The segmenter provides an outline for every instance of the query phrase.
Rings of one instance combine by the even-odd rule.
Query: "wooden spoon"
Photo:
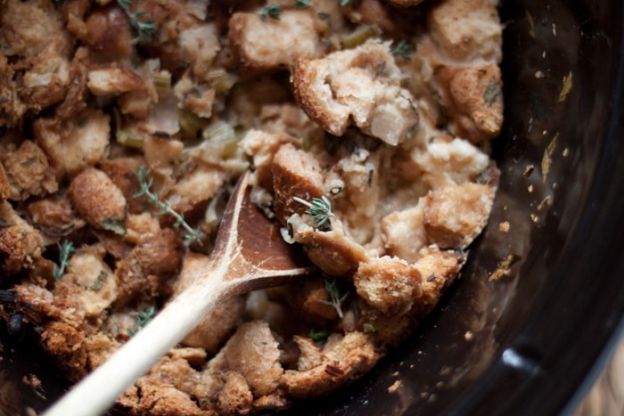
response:
[[[178,343],[199,324],[212,308],[218,308],[222,299],[257,289],[282,284],[305,275],[310,271],[301,255],[283,241],[277,225],[265,217],[249,200],[248,180],[250,175],[246,173],[241,178],[228,202],[213,251],[202,271],[192,278],[188,287],[176,297],[143,329],[134,336],[108,360],[77,385],[46,412],[44,416],[96,416],[104,413],[121,394],[150,369],[157,360]]]

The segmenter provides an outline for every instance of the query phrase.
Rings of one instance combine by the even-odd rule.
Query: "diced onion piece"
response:
[[[168,95],[171,91],[171,74],[167,71],[160,71],[152,73],[152,80],[155,89],[159,97],[164,97]]]
[[[197,138],[199,132],[207,126],[207,122],[193,113],[189,111],[181,109],[179,112],[179,122],[184,138],[188,140],[193,140]]]
[[[223,158],[228,158],[234,156],[238,148],[238,144],[241,138],[236,133],[231,124],[220,120],[214,122],[203,131],[202,136],[206,141],[205,146],[213,150]]]
[[[209,71],[206,76],[209,83],[214,88],[217,93],[224,94],[228,92],[234,86],[237,81],[237,77],[221,68],[216,68]]]
[[[354,48],[366,42],[369,38],[379,37],[382,33],[381,29],[376,25],[362,25],[357,27],[354,31],[349,34],[345,35],[341,39],[341,46],[345,49],[349,49]]]

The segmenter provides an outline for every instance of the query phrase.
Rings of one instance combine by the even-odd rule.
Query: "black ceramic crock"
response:
[[[393,350],[368,377],[329,397],[300,403],[282,414],[303,415],[549,415],[572,412],[600,370],[619,336],[624,308],[624,7],[620,0],[511,0],[503,2],[506,121],[503,135],[494,143],[494,154],[503,175],[492,218],[484,235],[470,248],[471,259],[461,277],[444,298],[439,309],[399,348]],[[26,347],[27,343],[7,340],[4,328],[0,367],[0,416],[27,414],[26,406],[40,412],[61,393],[65,383],[40,356]],[[492,271],[507,262],[510,273],[495,281],[490,280]],[[35,373],[43,381],[40,389],[30,388],[23,377]],[[503,221],[511,226],[506,234],[498,228]]]

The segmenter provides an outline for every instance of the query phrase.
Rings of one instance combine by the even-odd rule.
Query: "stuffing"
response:
[[[115,272],[118,289],[117,305],[122,305],[140,296],[150,297],[157,294],[162,290],[165,279],[178,272],[182,261],[181,242],[176,233],[170,229],[163,229],[160,233],[146,239],[139,245],[133,248],[128,255],[118,262]]]
[[[33,0],[24,1],[16,0],[4,1],[0,10],[0,50],[4,55],[12,56],[16,55],[28,58],[36,56],[51,45],[56,52],[65,56],[69,53],[71,46],[71,40],[64,28],[61,17],[54,7],[52,2]]]
[[[116,298],[117,288],[116,282],[112,271],[102,258],[105,251],[85,249],[80,251],[72,256],[66,271],[55,288],[54,294],[56,303],[63,306],[75,308],[75,312],[86,318],[98,317],[109,307]]]
[[[336,136],[342,136],[352,122],[365,133],[377,138],[391,145],[396,145],[410,138],[418,123],[419,117],[412,94],[400,86],[402,75],[390,50],[390,44],[371,40],[355,49],[335,52],[321,59],[298,59],[293,70],[293,83],[295,96],[310,118],[318,123],[327,131]]]
[[[30,68],[22,75],[21,86],[19,93],[21,100],[33,111],[38,112],[45,108],[62,101],[65,97],[70,80],[70,62],[66,57],[59,54],[54,44],[51,44],[36,56],[29,59]]]
[[[65,197],[53,197],[42,199],[28,204],[27,209],[34,225],[41,229],[45,234],[56,237],[61,236],[65,236],[84,226],[85,222],[77,216],[73,209],[69,200]]]
[[[419,316],[423,316],[431,311],[435,306],[442,295],[444,289],[448,287],[456,277],[465,261],[464,255],[451,250],[443,251],[435,246],[430,246],[422,249],[419,253],[419,260],[414,263],[414,267],[419,270],[422,280],[422,288],[421,295],[415,304],[415,311]]]
[[[328,392],[356,378],[361,374],[367,371],[376,363],[380,356],[372,342],[367,335],[357,332],[353,332],[345,335],[331,335],[322,351],[321,364],[304,371],[287,370],[281,379],[281,383],[288,393],[297,398],[302,398],[318,396]]]
[[[241,374],[246,380],[255,397],[266,395],[275,391],[278,387],[283,373],[283,369],[279,362],[280,352],[278,345],[266,323],[261,321],[253,321],[241,325],[236,332],[228,341],[215,358],[208,365],[214,371],[235,371]]]
[[[323,181],[322,170],[319,162],[314,156],[296,148],[292,145],[286,144],[280,148],[274,156],[271,171],[273,182],[275,204],[275,215],[284,225],[293,213],[303,213],[306,207],[293,199],[295,196],[308,201],[315,197],[323,196]]]
[[[178,39],[178,43],[180,47],[187,55],[192,63],[191,70],[194,76],[198,79],[206,79],[207,73],[211,66],[221,47],[219,42],[218,35],[215,25],[211,23],[199,25],[184,30],[179,33]]]
[[[133,40],[133,35],[131,30],[130,23],[124,12],[118,7],[110,7],[97,10],[90,14],[80,31],[86,30],[85,40],[91,51],[101,59],[113,61],[126,59],[130,57],[134,51]]]
[[[408,310],[414,298],[420,297],[422,278],[417,268],[400,259],[385,256],[378,259],[373,259],[361,264],[353,277],[354,282],[358,295],[370,305],[384,312]]]
[[[126,215],[126,201],[121,191],[103,171],[93,168],[87,168],[73,179],[69,188],[69,194],[72,204],[78,213],[92,226],[121,235],[125,234],[125,230],[123,225]]]
[[[244,150],[246,154],[252,158],[255,171],[255,183],[268,190],[273,190],[273,180],[272,169],[274,156],[284,144],[295,142],[294,138],[286,134],[274,134],[259,130],[250,129],[240,143],[240,147]],[[281,161],[286,163],[286,159],[282,154]],[[290,150],[284,150],[285,153]]]
[[[233,186],[243,172],[251,171],[249,196],[240,227],[255,221],[275,221],[282,239],[307,258],[313,271],[306,279],[276,287],[230,293],[119,398],[111,412],[136,416],[201,416],[263,414],[283,411],[296,400],[323,396],[366,374],[392,345],[397,345],[434,309],[467,260],[467,248],[485,228],[491,212],[500,174],[490,156],[490,142],[501,132],[503,112],[501,29],[496,0],[323,0],[305,1],[103,0],[0,0],[0,272],[5,286],[0,292],[0,316],[12,336],[28,334],[59,368],[60,375],[76,383],[105,362],[175,298],[205,274]]]
[[[464,61],[480,59],[499,64],[501,58],[502,29],[496,7],[498,2],[490,0],[445,0],[436,4],[428,13],[427,21],[431,36],[449,58]]]
[[[292,66],[298,58],[312,59],[319,54],[319,39],[316,28],[314,15],[304,10],[285,10],[280,14],[279,19],[265,19],[256,13],[234,13],[229,21],[229,38],[232,46],[243,64],[251,68],[265,70]]]
[[[113,96],[122,94],[127,92],[144,88],[144,81],[139,75],[130,69],[113,64],[103,67],[97,67],[89,71],[87,84],[91,93],[96,96]]]
[[[253,395],[245,378],[240,373],[234,372],[228,372],[224,377],[224,385],[218,397],[218,407],[220,412],[225,415],[235,415],[248,413],[251,408],[253,400]]]
[[[40,232],[21,218],[8,202],[0,202],[0,253],[5,257],[4,264],[5,270],[9,273],[15,273],[24,268],[33,268],[37,259],[41,257],[44,246],[44,241]]]
[[[466,140],[458,138],[449,139],[448,137],[441,136],[426,144],[424,151],[418,147],[412,150],[408,156],[409,160],[404,169],[410,169],[424,173],[424,180],[430,185],[436,187],[452,183],[462,183],[476,179],[479,175],[487,169],[489,164],[489,156]]]
[[[34,123],[34,131],[37,142],[45,151],[57,172],[57,175],[75,174],[86,167],[95,164],[107,156],[110,136],[109,116],[98,110],[86,110],[78,119],[60,123],[56,120],[40,119]]]
[[[18,86],[14,80],[14,71],[9,64],[6,56],[0,51],[0,127],[12,127],[18,124],[28,108],[21,100],[18,94]]]
[[[387,254],[392,256],[396,256],[409,262],[415,262],[418,258],[418,251],[427,244],[427,238],[426,231],[424,227],[424,200],[422,197],[416,206],[400,211],[393,212],[382,219],[380,227],[384,244]]]
[[[294,241],[303,245],[305,249],[306,254],[311,261],[325,273],[334,276],[350,276],[356,271],[360,263],[366,261],[368,257],[364,248],[345,235],[344,230],[337,221],[332,221],[332,227],[331,231],[320,231],[306,224],[297,213],[288,219],[288,225],[292,230],[293,237]]]
[[[0,162],[4,167],[10,190],[8,198],[12,200],[24,200],[32,196],[41,196],[47,194],[56,192],[59,188],[53,171],[49,165],[46,155],[39,146],[31,141],[26,140],[22,142],[18,148],[10,144],[0,152]]]
[[[489,217],[495,194],[495,188],[488,185],[465,183],[461,185],[453,185],[433,190],[425,197],[424,208],[424,225],[429,242],[443,248],[458,248],[462,249],[469,245],[485,226]]]
[[[501,94],[502,89],[500,69],[496,65],[491,64],[483,66],[464,68],[442,68],[438,73],[438,78],[444,89],[447,99],[447,107],[449,114],[456,126],[457,134],[476,143],[493,138],[500,133],[503,117],[503,102]]]

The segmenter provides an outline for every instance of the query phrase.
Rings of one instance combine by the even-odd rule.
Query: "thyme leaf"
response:
[[[133,336],[142,329],[152,320],[156,313],[156,310],[154,306],[150,306],[138,312],[136,324],[136,329],[128,331],[128,336],[131,337]]]
[[[322,227],[330,221],[330,219],[333,215],[331,202],[325,195],[320,198],[313,198],[311,202],[309,202],[303,199],[298,197],[294,197],[293,200],[302,204],[307,207],[306,213],[311,216],[314,222],[314,228],[320,229]]]
[[[323,303],[333,307],[337,311],[338,317],[342,319],[344,316],[342,309],[342,305],[343,301],[347,298],[348,294],[341,296],[335,281],[331,281],[325,280],[325,289],[330,297],[330,301],[320,301]]]
[[[280,5],[275,4],[271,4],[266,6],[260,11],[260,16],[263,21],[266,21],[269,17],[273,19],[279,20],[281,13],[281,9]]]
[[[67,240],[63,240],[63,241],[59,246],[59,265],[54,264],[53,273],[54,277],[57,281],[61,279],[65,273],[65,272],[69,259],[76,249],[73,243]]]
[[[151,190],[153,183],[153,181],[146,166],[141,166],[136,172],[136,177],[140,187],[140,191],[133,196],[136,198],[144,198],[152,205],[160,209],[160,215],[170,215],[174,220],[174,226],[177,228],[182,228],[184,231],[183,239],[184,243],[187,247],[199,240],[200,240],[201,234],[199,230],[190,226],[181,214],[175,211],[168,202],[164,202],[160,200],[159,195]]]
[[[410,55],[412,51],[412,47],[408,42],[404,40],[400,40],[391,50],[392,54],[399,57],[406,58]]]

